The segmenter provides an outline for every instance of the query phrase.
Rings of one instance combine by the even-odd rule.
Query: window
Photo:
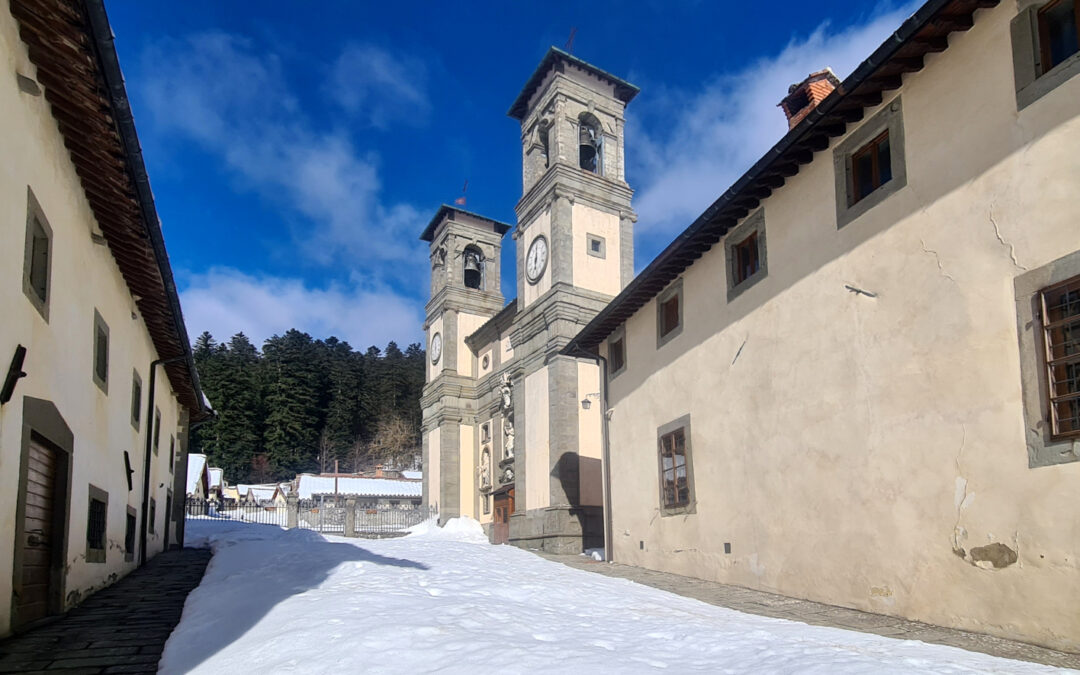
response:
[[[171,474],[175,468],[173,466],[175,461],[175,437],[170,434],[169,445],[169,470]]]
[[[150,498],[149,503],[149,512],[147,526],[150,533],[156,533],[156,501],[154,498]]]
[[[586,235],[587,243],[586,252],[591,256],[597,257],[602,259],[606,258],[606,242],[604,237],[590,233]]]
[[[153,431],[153,450],[154,454],[157,454],[160,446],[161,418],[161,414],[160,409],[155,407],[155,413]]]
[[[131,406],[131,421],[132,425],[136,430],[140,430],[141,418],[141,406],[142,384],[141,378],[137,371],[133,371],[132,397]]]
[[[1080,3],[1076,0],[1053,0],[1049,2],[1032,2],[1028,0],[1020,0],[1021,10],[1011,23],[1011,31],[1015,86],[1018,111],[1026,107],[1080,72]]]
[[[667,515],[694,513],[693,479],[690,454],[690,420],[688,415],[661,427],[658,431],[658,442],[661,514]]]
[[[837,208],[837,227],[843,227],[906,186],[906,166],[904,154],[904,136],[901,97],[897,97],[883,105],[880,111],[849,134],[834,150],[834,162]]]
[[[891,179],[891,169],[888,130],[886,131],[852,155],[851,164],[852,190],[848,197],[852,205],[869,195]]]
[[[550,166],[550,153],[549,132],[547,126],[540,126],[538,133],[538,140],[541,146],[542,157],[545,169]]]
[[[1080,278],[1074,278],[1063,283],[1043,290],[1040,294],[1041,311],[1045,345],[1046,384],[1048,392],[1050,436],[1052,440],[1080,437]]]
[[[126,516],[125,543],[125,561],[131,562],[134,558],[137,521],[136,510],[132,507],[128,505]]]
[[[90,563],[105,563],[106,557],[107,515],[108,493],[90,484],[87,523],[87,538],[86,561]]]
[[[104,393],[108,393],[109,334],[109,329],[99,312],[95,308],[94,317],[93,379]]]
[[[52,232],[33,194],[28,187],[27,221],[24,257],[23,291],[42,317],[47,323],[49,303],[51,293],[50,284],[51,272]]]
[[[1029,468],[1036,468],[1080,461],[1080,249],[1014,278],[1025,435]]]
[[[1043,75],[1064,62],[1067,58],[1080,51],[1080,3],[1075,0],[1055,0],[1041,7],[1037,13],[1038,35],[1040,51],[1040,65]]]
[[[681,333],[683,313],[682,280],[680,279],[675,282],[657,298],[657,344],[658,348]]]
[[[586,171],[599,175],[603,175],[603,140],[600,122],[591,113],[583,113],[579,120],[579,166]]]
[[[726,261],[728,280],[728,298],[729,302],[767,275],[767,264],[764,208],[751,214],[735,228],[728,233],[726,240]]]
[[[609,371],[610,369],[609,378],[614,377],[622,372],[626,365],[625,342],[625,335],[621,331],[618,335],[614,335],[609,340],[608,353]]]

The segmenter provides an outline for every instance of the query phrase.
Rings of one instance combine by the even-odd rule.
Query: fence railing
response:
[[[236,503],[229,500],[221,501],[190,498],[186,499],[186,514],[190,517],[275,525],[292,528],[310,529],[318,532],[343,536],[392,536],[404,534],[408,529],[438,515],[437,507],[408,504],[390,505],[342,497],[323,497],[301,500],[291,496],[283,503]]]

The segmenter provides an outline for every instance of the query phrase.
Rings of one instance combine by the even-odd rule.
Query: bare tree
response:
[[[325,474],[333,465],[336,453],[334,445],[327,434],[324,430],[320,437],[318,449],[318,460],[320,469],[320,473]]]
[[[270,481],[272,477],[272,473],[270,467],[270,462],[265,454],[257,454],[252,457],[251,464],[251,478],[254,483],[266,483]]]
[[[367,449],[367,460],[391,466],[397,466],[413,462],[417,453],[418,435],[416,428],[407,418],[399,415],[392,415],[379,421],[375,434]]]

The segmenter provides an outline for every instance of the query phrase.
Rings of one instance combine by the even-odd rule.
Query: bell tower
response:
[[[464,434],[467,445],[471,428],[467,422],[475,412],[475,406],[461,393],[474,389],[476,376],[473,354],[464,340],[504,307],[500,287],[500,255],[502,238],[511,226],[450,205],[442,205],[420,236],[430,247],[431,295],[426,307],[425,331],[427,342],[426,381],[422,403],[424,416],[423,431],[424,497],[431,503],[440,505],[440,517],[444,520],[461,515],[463,500],[472,500],[472,494],[462,494],[461,475],[472,471],[471,453],[462,451],[463,420],[467,428]]]
[[[599,369],[595,361],[561,353],[562,349],[633,277],[633,228],[632,191],[625,180],[624,109],[639,91],[637,87],[553,46],[548,51],[507,113],[520,124],[523,194],[516,207],[517,310],[511,335],[515,358],[508,373],[511,380],[515,436],[514,480],[515,504],[509,527],[509,543],[557,553],[577,553],[585,547],[603,546],[602,413],[599,406],[583,407],[581,401],[599,395]]]

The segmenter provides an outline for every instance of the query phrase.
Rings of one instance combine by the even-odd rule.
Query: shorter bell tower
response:
[[[461,515],[464,504],[471,503],[473,494],[462,494],[461,477],[471,475],[471,452],[461,453],[463,421],[468,427],[466,435],[471,434],[471,420],[476,408],[463,393],[475,389],[476,373],[473,354],[464,340],[503,308],[504,300],[500,286],[500,255],[502,238],[512,226],[444,203],[419,237],[430,244],[431,295],[426,307],[425,333],[427,342],[426,381],[422,403],[423,409],[422,439],[424,474],[424,496],[427,503],[438,504],[442,521]]]

